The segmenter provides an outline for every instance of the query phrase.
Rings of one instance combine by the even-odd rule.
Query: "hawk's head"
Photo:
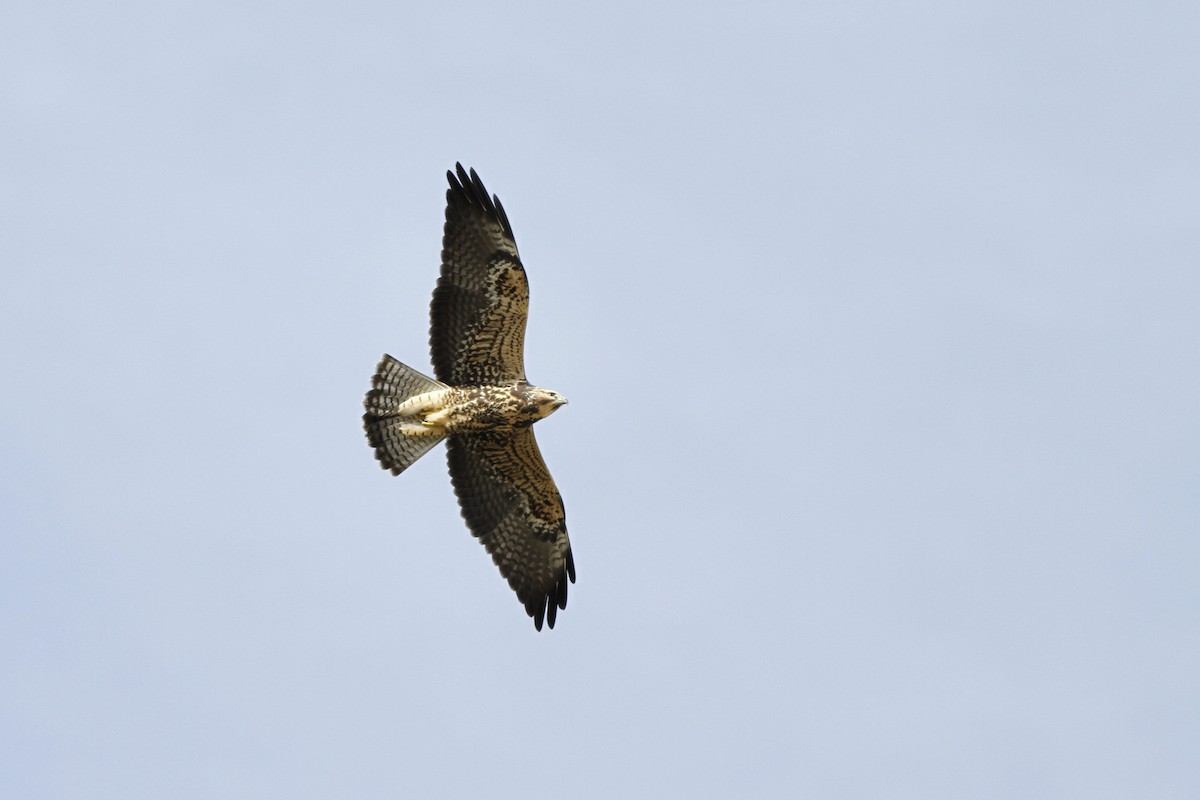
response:
[[[540,410],[539,417],[547,416],[560,407],[568,403],[567,398],[559,393],[551,390],[539,388],[534,388],[531,394],[534,401]]]
[[[517,393],[521,404],[519,415],[530,423],[548,416],[560,407],[568,402],[564,396],[554,391],[529,385],[518,387]]]

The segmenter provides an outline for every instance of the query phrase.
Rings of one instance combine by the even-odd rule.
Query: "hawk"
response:
[[[537,447],[531,425],[568,403],[562,394],[530,384],[525,376],[523,349],[529,299],[527,279],[507,216],[497,195],[489,196],[478,175],[456,164],[457,173],[449,172],[440,276],[431,301],[430,344],[435,381],[386,354],[379,363],[364,402],[363,422],[368,440],[382,468],[397,476],[440,441],[446,440],[450,476],[464,518],[472,534],[480,540],[540,632],[544,621],[553,629],[558,609],[566,608],[568,583],[576,580],[562,499]]]

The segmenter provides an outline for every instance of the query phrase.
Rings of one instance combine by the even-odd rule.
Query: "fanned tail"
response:
[[[372,379],[372,388],[365,396],[363,422],[368,440],[382,468],[390,470],[393,475],[398,475],[443,439],[443,435],[414,435],[403,432],[403,425],[412,423],[414,419],[399,416],[397,412],[400,405],[413,396],[447,388],[447,386],[405,365],[386,353],[379,363]]]

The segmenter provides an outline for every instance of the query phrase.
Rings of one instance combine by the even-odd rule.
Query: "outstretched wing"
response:
[[[530,427],[451,436],[446,440],[450,473],[467,526],[484,545],[540,632],[544,618],[553,629],[558,610],[566,607],[568,581],[575,582],[575,568],[566,528],[563,502],[541,456]]]
[[[440,381],[456,386],[495,384],[525,379],[523,347],[529,299],[527,279],[520,260],[511,227],[498,197],[489,195],[473,168],[469,174],[457,163],[457,174],[447,171],[449,185],[444,230],[441,273],[431,304],[431,352],[435,375]]]

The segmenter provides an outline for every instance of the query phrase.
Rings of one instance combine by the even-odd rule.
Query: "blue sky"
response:
[[[812,3],[536,5],[213,3],[16,3],[0,21],[0,338],[0,631],[0,795],[25,798],[508,797],[1194,798],[1200,786],[1200,149],[1200,12],[1189,3]],[[528,375],[572,399],[537,432],[565,500],[580,578],[554,631],[538,634],[458,515],[440,448],[397,479],[378,469],[360,429],[361,398],[381,352],[427,368],[427,303],[436,279],[447,167],[472,165],[507,207],[531,281]]]

